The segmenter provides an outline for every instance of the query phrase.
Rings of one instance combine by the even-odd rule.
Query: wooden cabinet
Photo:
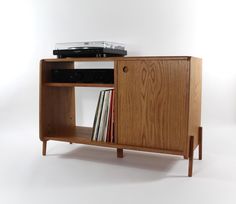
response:
[[[201,59],[190,57],[119,57],[117,58],[86,58],[56,59],[42,60],[41,66],[40,101],[40,137],[43,142],[43,154],[46,154],[46,142],[49,140],[55,140],[94,145],[105,146],[117,148],[117,157],[123,157],[123,149],[129,149],[165,153],[177,155],[181,155],[189,159],[189,176],[192,176],[193,151],[199,145],[199,157],[201,160],[202,154],[201,102]],[[91,136],[92,128],[75,126],[74,86],[95,86],[114,87],[115,91],[115,143],[110,143],[91,141]],[[73,62],[78,61],[105,61],[103,60],[115,61],[114,73],[115,83],[110,85],[92,84],[87,84],[51,83],[49,73],[52,68],[73,68]]]

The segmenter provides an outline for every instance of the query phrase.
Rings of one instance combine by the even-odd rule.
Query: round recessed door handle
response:
[[[123,72],[126,73],[128,72],[128,67],[126,66],[123,67]]]

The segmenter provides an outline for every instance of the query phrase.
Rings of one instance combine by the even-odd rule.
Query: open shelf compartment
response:
[[[59,82],[53,82],[52,80],[51,71],[54,69],[76,69],[75,66],[75,62],[77,61],[64,61],[64,62],[59,60],[57,61],[48,61],[42,60],[41,63],[41,77],[40,77],[42,85],[50,87],[114,87],[114,83],[75,83],[65,82],[67,83]]]
[[[73,127],[62,128],[55,130],[51,131],[48,135],[44,137],[45,140],[49,140],[62,141],[67,142],[84,144],[93,145],[112,147],[116,147],[116,143],[107,142],[99,141],[93,141],[91,140],[93,128],[89,127],[75,126]]]
[[[75,61],[62,61],[58,60],[54,61],[41,60],[40,77],[40,136],[41,140],[53,140],[69,142],[75,143],[90,144],[104,144],[103,146],[107,144],[113,144],[115,143],[110,143],[98,141],[91,141],[92,131],[92,127],[84,127],[76,126],[76,119],[75,100],[75,87],[95,87],[114,88],[114,84],[88,83],[56,83],[52,82],[51,77],[51,69],[75,69]]]

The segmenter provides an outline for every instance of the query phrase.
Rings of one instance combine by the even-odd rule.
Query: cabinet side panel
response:
[[[184,152],[186,151],[188,131],[188,105],[189,83],[189,64],[188,60],[169,60],[161,59],[159,60],[120,61],[119,60],[118,73],[118,144],[122,144],[160,149],[172,151]],[[128,72],[124,72],[123,67],[127,67]]]
[[[188,135],[190,136],[194,136],[194,148],[196,148],[198,144],[198,134],[199,128],[201,125],[201,102],[202,82],[202,60],[198,58],[191,58],[190,65],[190,89],[189,108],[189,120]]]
[[[66,68],[70,69],[74,68],[74,62],[46,62],[42,60],[40,64],[41,64],[40,69],[40,107],[39,111],[40,121],[39,119],[40,125],[40,139],[43,140],[47,136],[48,136],[55,131],[57,131],[61,128],[70,127],[75,126],[75,98],[74,87],[50,87],[45,85],[46,82],[50,82],[50,70],[57,68]]]
[[[115,114],[114,123],[114,135],[115,139],[114,142],[117,143],[118,127],[118,122],[117,124],[118,118],[118,99],[117,101],[118,97],[118,61],[114,60],[114,93],[115,93],[114,97],[115,101],[114,106],[114,116]]]

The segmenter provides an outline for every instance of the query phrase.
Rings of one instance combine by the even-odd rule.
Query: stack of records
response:
[[[108,90],[104,90],[100,92],[98,103],[94,120],[92,138],[90,138],[94,141],[113,142],[114,142],[115,138],[114,137],[114,89],[110,89]]]

